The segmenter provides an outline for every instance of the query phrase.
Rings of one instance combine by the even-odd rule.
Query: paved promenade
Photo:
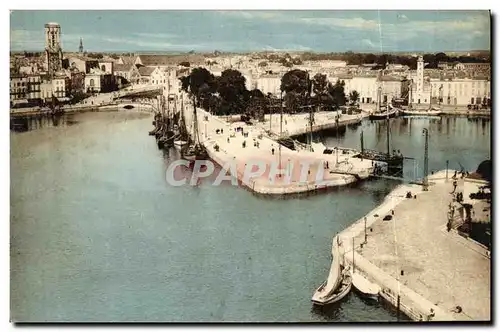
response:
[[[253,191],[264,194],[288,194],[305,192],[349,184],[358,180],[352,173],[359,174],[361,178],[366,178],[372,170],[371,162],[366,160],[363,161],[357,158],[342,159],[342,163],[335,165],[335,155],[326,155],[315,153],[294,151],[282,146],[280,159],[279,144],[267,136],[263,129],[252,126],[248,126],[241,122],[229,123],[201,109],[197,109],[200,139],[207,149],[211,158],[222,166],[229,162],[236,161],[237,166],[238,180],[242,180],[247,163],[257,161],[262,162],[266,165],[266,169],[262,175],[254,178],[244,184]],[[192,105],[187,105],[185,115],[187,123],[192,123]],[[302,164],[306,162],[311,164],[305,182],[303,178]],[[278,165],[280,170],[277,175],[270,173],[272,164]],[[234,129],[241,126],[245,135]],[[217,134],[216,129],[223,129],[223,134]],[[325,169],[327,161],[329,169]],[[215,147],[219,146],[219,152]]]
[[[394,300],[399,290],[401,297],[401,302],[408,315],[417,320],[422,316],[424,321],[432,308],[435,314],[432,320],[490,320],[490,261],[483,247],[452,232],[446,230],[448,206],[452,199],[452,181],[444,180],[444,171],[429,177],[433,184],[427,192],[421,191],[421,187],[414,185],[404,185],[399,187],[388,196],[382,205],[367,215],[368,235],[367,243],[360,249],[360,245],[364,240],[364,217],[340,234],[347,248],[351,252],[353,236],[356,248],[355,265],[371,280],[379,284],[387,293],[384,297]],[[477,191],[481,183],[461,180],[457,189],[464,192],[464,198],[468,198],[469,194]],[[405,194],[408,190],[417,195],[417,199],[406,199]],[[393,220],[387,221],[382,220],[387,214],[391,214],[394,210]],[[463,311],[457,314],[451,310],[460,305]],[[352,254],[346,254],[347,262],[352,262]]]

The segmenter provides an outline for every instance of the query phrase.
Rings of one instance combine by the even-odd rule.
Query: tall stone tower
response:
[[[419,56],[417,62],[417,70],[415,84],[416,93],[415,94],[416,98],[417,98],[421,99],[423,95],[424,89],[424,61],[422,56]]]
[[[79,53],[83,53],[84,51],[83,45],[83,41],[81,37],[80,39],[79,52]]]
[[[45,64],[48,74],[52,75],[56,72],[62,69],[62,63],[63,57],[60,38],[61,34],[61,29],[59,23],[46,23],[45,26]]]

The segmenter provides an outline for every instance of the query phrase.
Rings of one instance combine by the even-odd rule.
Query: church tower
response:
[[[63,57],[60,38],[61,34],[61,29],[59,23],[46,23],[45,26],[45,64],[47,72],[51,75],[58,71],[62,69],[62,63]]]
[[[84,51],[83,45],[83,41],[81,37],[80,39],[79,52],[79,53],[83,53]]]

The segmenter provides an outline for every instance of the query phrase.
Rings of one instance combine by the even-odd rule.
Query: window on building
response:
[[[91,87],[94,87],[95,85],[94,79],[90,79],[89,84]]]
[[[106,67],[107,66],[103,65],[101,66],[101,70],[105,72],[106,71]]]

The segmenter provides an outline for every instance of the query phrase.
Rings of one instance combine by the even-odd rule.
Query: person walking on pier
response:
[[[273,156],[275,152],[275,151],[274,147],[273,146],[271,150],[272,154]]]
[[[457,182],[456,178],[453,182],[453,189],[452,193],[455,193],[455,191],[457,187]]]

